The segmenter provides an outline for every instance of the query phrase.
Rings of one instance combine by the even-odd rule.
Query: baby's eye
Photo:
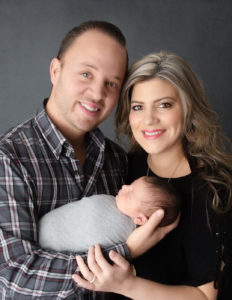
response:
[[[130,107],[132,108],[131,109],[135,111],[138,111],[143,109],[143,106],[141,105],[134,105]]]

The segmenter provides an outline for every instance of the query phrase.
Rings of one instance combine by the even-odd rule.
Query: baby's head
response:
[[[161,222],[159,226],[165,226],[172,223],[176,218],[178,214],[180,207],[180,200],[173,186],[169,183],[156,177],[149,177],[145,176],[137,179],[129,185],[124,185],[121,189],[116,197],[116,201],[118,209],[125,214],[133,218],[135,224],[139,225],[143,225],[156,210],[160,208],[164,209],[165,215]]]

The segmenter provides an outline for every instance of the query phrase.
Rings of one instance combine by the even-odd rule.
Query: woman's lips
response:
[[[145,138],[148,139],[155,139],[159,137],[164,134],[165,130],[158,129],[156,130],[142,130],[142,132]]]

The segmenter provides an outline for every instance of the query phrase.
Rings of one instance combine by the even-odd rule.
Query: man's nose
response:
[[[105,82],[104,82],[100,80],[95,80],[95,82],[92,82],[91,87],[91,98],[95,101],[99,101],[103,99],[106,95],[106,87]]]

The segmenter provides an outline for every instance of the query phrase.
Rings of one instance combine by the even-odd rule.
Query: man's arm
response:
[[[0,154],[0,264],[0,287],[11,299],[32,299],[33,296],[41,299],[64,298],[76,293],[82,293],[85,291],[78,288],[72,279],[72,275],[76,270],[77,266],[74,254],[67,255],[53,251],[47,251],[39,247],[38,242],[38,209],[36,200],[32,196],[33,194],[32,189],[39,188],[31,183],[26,172],[21,165],[5,155]],[[125,251],[126,247],[120,245],[111,248],[125,256]]]

